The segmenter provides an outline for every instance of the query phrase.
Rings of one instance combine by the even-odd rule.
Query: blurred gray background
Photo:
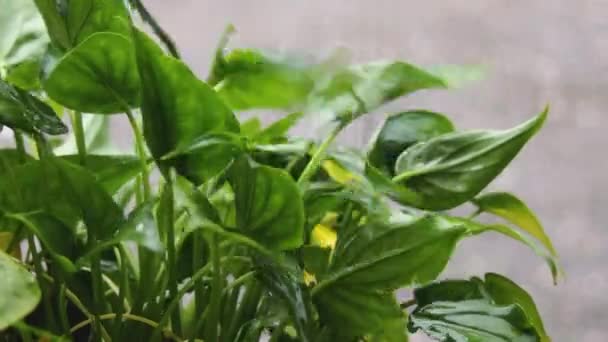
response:
[[[484,64],[490,67],[486,80],[455,91],[422,92],[390,104],[356,122],[340,140],[344,144],[363,147],[376,127],[388,113],[409,109],[423,108],[446,113],[460,129],[511,127],[538,113],[548,102],[551,106],[550,117],[544,128],[489,188],[517,193],[539,216],[560,254],[566,278],[553,287],[548,269],[542,261],[526,248],[501,236],[490,234],[463,241],[442,277],[467,277],[493,271],[507,275],[528,289],[534,297],[544,318],[547,330],[556,342],[597,342],[608,341],[608,201],[608,112],[608,0],[432,0],[420,1],[386,0],[212,0],[148,0],[149,8],[178,43],[183,57],[200,77],[205,77],[219,36],[228,23],[233,23],[239,31],[230,46],[256,47],[323,57],[338,47],[348,47],[355,61],[382,59],[401,59],[424,65],[452,63]],[[305,122],[295,132],[308,136],[312,135]],[[122,126],[118,133],[127,141],[128,128]],[[415,341],[427,341],[422,336]]]
[[[219,36],[226,24],[233,23],[238,31],[230,46],[256,47],[322,56],[339,47],[348,47],[357,62],[391,57],[425,65],[447,63],[481,63],[490,66],[488,78],[456,91],[422,92],[390,104],[357,122],[340,141],[357,146],[364,146],[372,133],[387,113],[408,109],[424,108],[445,113],[461,128],[508,128],[538,113],[548,102],[551,106],[550,118],[544,128],[490,188],[511,191],[521,196],[536,211],[560,254],[567,278],[553,287],[548,269],[542,261],[526,248],[501,236],[491,234],[466,240],[459,247],[444,276],[472,276],[494,271],[507,275],[528,289],[536,300],[553,341],[603,342],[608,339],[608,184],[608,0],[435,0],[415,1],[393,0],[239,0],[148,0],[150,9],[176,40],[185,59],[199,75],[205,76]],[[305,125],[296,131],[310,135]]]

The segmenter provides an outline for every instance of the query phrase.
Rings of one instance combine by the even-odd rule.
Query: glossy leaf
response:
[[[415,204],[418,208],[437,210],[449,209],[470,200],[489,184],[507,165],[517,154],[531,137],[540,129],[547,115],[547,109],[534,118],[514,128],[502,131],[473,131],[446,134],[412,146],[401,154],[396,163],[394,180],[399,182],[415,192],[420,196],[420,202]]]
[[[20,0],[0,0],[0,35],[0,76],[3,69],[8,70],[24,62],[38,59],[43,55],[46,50],[49,40],[44,23],[33,2]]]
[[[67,132],[67,128],[49,105],[25,91],[0,80],[0,124],[16,129],[20,129],[29,133],[44,133],[54,135],[63,134]]]
[[[447,263],[456,244],[467,232],[468,228],[463,222],[452,220],[443,216],[429,215],[416,218],[410,218],[389,224],[377,222],[370,222],[348,233],[339,235],[327,278],[318,284],[320,292],[326,286],[338,287],[343,286],[362,286],[369,289],[386,290],[393,290],[403,286],[426,283],[435,279]]]
[[[226,132],[239,133],[239,124],[234,115],[208,85],[197,79],[191,71],[181,61],[165,55],[160,48],[142,32],[135,31],[134,36],[138,66],[142,84],[142,110],[144,134],[149,148],[154,158],[158,160],[168,153],[190,145],[198,138],[206,134]],[[199,182],[214,175],[230,162],[231,157],[224,157],[221,163],[215,162],[219,169],[201,166],[214,157],[222,157],[224,153],[218,153],[211,157],[202,153],[185,156],[160,164],[166,166],[175,166],[179,173]]]
[[[450,120],[441,114],[433,112],[421,110],[409,111],[393,114],[387,118],[373,139],[372,145],[368,155],[369,163],[376,168],[393,177],[395,163],[400,154],[409,147],[419,142],[447,133],[452,132],[454,128]]]
[[[92,34],[74,48],[67,53],[52,67],[47,67],[47,74],[43,82],[43,87],[52,99],[71,109],[83,112],[108,114],[127,111],[129,107],[134,107],[138,105],[140,83],[136,66],[134,50],[132,41],[125,35],[109,32],[101,32]]]
[[[541,338],[541,342],[549,342],[550,339],[546,332],[541,318],[535,303],[530,295],[526,291],[511,280],[498,274],[492,273],[485,274],[485,289],[494,302],[499,305],[506,305],[514,303],[520,306],[526,314],[527,318],[534,327]]]
[[[521,288],[505,277],[495,274],[487,274],[484,281],[475,277],[469,281],[459,280],[449,280],[436,283],[415,290],[414,294],[417,302],[417,307],[411,315],[410,328],[414,331],[419,329],[440,341],[550,341],[546,335],[535,306],[529,295]]]
[[[478,207],[480,212],[485,212],[493,214],[504,219],[509,222],[514,224],[537,239],[555,256],[556,252],[548,236],[536,216],[532,211],[522,200],[511,194],[503,192],[494,192],[481,195],[472,201]]]
[[[220,56],[221,61],[216,63],[216,72],[214,76],[219,82],[216,87],[218,93],[222,98],[232,109],[241,110],[255,108],[281,108],[287,109],[303,103],[314,86],[314,81],[311,74],[310,66],[284,57],[274,56],[254,50],[237,49],[224,56]]]
[[[234,191],[237,223],[237,227],[256,240],[273,249],[285,250],[298,247],[303,243],[304,229],[304,208],[299,189],[295,181],[283,170],[278,169],[258,164],[246,157],[240,157],[232,166],[229,172],[229,181]]]
[[[14,66],[9,70],[8,70],[5,78],[6,82],[14,85],[24,90],[31,91],[39,90],[41,88],[40,79],[39,75],[41,70],[41,66],[40,61],[36,60],[28,60]]]
[[[446,84],[439,78],[417,67],[407,63],[398,61],[393,62],[383,61],[353,66],[340,71],[318,84],[315,90],[311,95],[309,103],[309,111],[326,113],[338,120],[344,122],[348,122],[360,115],[374,110],[385,103],[418,90],[433,88],[445,88]]]
[[[39,287],[33,274],[29,272],[26,268],[19,264],[3,251],[0,250],[0,279],[3,279],[0,283],[0,293],[3,293],[0,297],[0,330],[3,330],[22,319],[35,309],[41,298],[41,292]]]

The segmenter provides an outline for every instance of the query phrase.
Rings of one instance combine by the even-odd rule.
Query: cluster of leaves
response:
[[[386,61],[347,66],[332,62],[306,63],[249,49],[236,49],[225,53],[228,31],[220,43],[207,82],[199,80],[179,58],[177,50],[140,1],[104,0],[0,0],[0,124],[13,130],[16,147],[0,150],[0,331],[3,341],[44,339],[257,341],[265,336],[271,340],[328,341],[406,341],[410,332],[422,331],[439,341],[549,341],[532,298],[520,287],[503,276],[489,273],[482,279],[437,281],[459,240],[492,230],[524,243],[548,262],[554,278],[559,276],[555,250],[533,212],[516,196],[501,192],[479,193],[502,171],[544,123],[548,111],[508,130],[458,131],[444,114],[415,109],[388,116],[364,153],[332,147],[333,140],[348,124],[391,100],[422,89],[449,88],[453,80],[443,71],[422,69],[402,61]],[[290,128],[304,116],[321,115],[332,130],[320,143],[287,135]],[[135,154],[124,154],[113,145],[108,131],[109,115],[127,118],[133,130]],[[258,118],[240,120],[234,111],[258,108],[280,110],[289,114],[264,128]],[[472,202],[478,210],[468,217],[453,216],[445,211]],[[394,291],[414,287],[414,300],[399,304]],[[136,15],[156,33],[161,44],[133,25]],[[483,212],[503,219],[506,224],[486,224],[476,219]],[[69,113],[72,135],[60,116]]]

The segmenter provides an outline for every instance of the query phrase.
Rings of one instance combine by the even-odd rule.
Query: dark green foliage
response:
[[[176,47],[140,1],[102,0],[0,0],[0,126],[14,131],[15,146],[0,151],[0,340],[10,340],[259,341],[269,335],[271,341],[407,341],[410,332],[421,331],[440,341],[550,341],[530,294],[505,277],[489,273],[483,279],[437,281],[460,240],[489,231],[499,232],[527,245],[550,264],[554,277],[559,273],[557,254],[538,218],[522,200],[506,192],[481,193],[540,129],[547,116],[547,111],[516,127],[502,131],[458,131],[446,116],[426,110],[408,110],[387,116],[366,151],[331,147],[334,138],[355,119],[397,98],[423,89],[446,88],[471,78],[470,68],[424,69],[403,61],[371,62],[357,65],[273,55],[254,49],[225,50],[232,27],[221,40],[207,82],[200,80],[179,57]],[[121,152],[112,142],[108,114],[122,115],[131,123],[137,155]],[[300,122],[330,119],[332,132],[319,140],[291,137],[289,130]],[[238,110],[270,108],[285,115],[265,127],[257,116],[240,122]],[[440,211],[472,202],[479,210],[466,219]],[[134,25],[132,15],[139,14],[169,51]],[[486,224],[476,219],[482,212],[499,217],[510,225]],[[406,288],[414,289],[414,300],[399,304],[394,292]],[[70,109],[71,135],[60,114]]]

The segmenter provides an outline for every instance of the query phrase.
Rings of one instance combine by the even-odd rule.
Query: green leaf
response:
[[[3,330],[22,319],[35,309],[39,302],[41,297],[41,292],[34,276],[27,269],[20,265],[4,252],[0,250],[0,279],[3,279],[0,283],[0,293],[3,293],[0,297],[0,330]]]
[[[141,162],[136,156],[120,155],[115,155],[111,156],[88,154],[85,159],[85,167],[94,175],[96,180],[105,190],[109,194],[113,195],[124,185],[137,176],[141,171]],[[69,162],[74,165],[78,165],[81,158],[77,155],[67,155],[59,157]]]
[[[392,179],[417,193],[420,197],[419,203],[409,203],[419,208],[435,210],[450,209],[471,199],[489,184],[507,165],[517,154],[531,137],[540,129],[547,116],[548,108],[531,120],[513,128],[502,131],[476,131],[449,133],[415,145],[403,152],[396,161],[395,172],[397,176]]]
[[[541,342],[549,342],[550,339],[545,330],[542,320],[535,303],[530,295],[522,288],[509,279],[501,275],[493,273],[489,273],[485,275],[485,289],[494,302],[498,305],[502,305],[517,304],[522,308],[531,323],[541,337]]]
[[[16,65],[7,71],[5,79],[8,83],[12,84],[22,89],[29,91],[39,90],[41,86],[39,77],[41,66],[40,61],[36,60],[28,60]]]
[[[287,134],[290,128],[294,126],[300,119],[304,114],[301,112],[297,112],[288,115],[276,121],[267,127],[262,130],[257,134],[253,138],[253,140],[260,144],[266,144],[270,143],[274,140],[281,138],[284,138],[285,134]]]
[[[122,0],[34,0],[43,18],[48,30],[51,40],[56,47],[62,50],[68,50],[87,39],[90,35],[100,32],[111,32],[126,35],[128,36],[130,31],[128,13]]]
[[[234,191],[235,199],[237,226],[246,234],[270,248],[283,250],[296,248],[303,244],[304,230],[304,207],[299,188],[294,180],[283,170],[257,164],[247,157],[241,157],[234,162],[229,171],[228,180]]]
[[[375,335],[392,332],[395,324],[401,325],[401,339],[391,339],[387,341],[407,341],[407,336],[405,332],[405,317],[394,297],[391,293],[377,292],[361,286],[351,286],[347,287],[333,287],[318,294],[314,299],[318,309],[321,322],[331,327],[341,340],[351,340],[355,337],[371,334]]]
[[[27,92],[0,80],[0,123],[14,129],[20,129],[28,133],[44,133],[54,135],[64,134],[68,131],[67,126],[65,126],[50,106],[40,100]]]
[[[219,82],[216,87],[219,95],[232,109],[241,110],[256,108],[291,108],[304,102],[314,85],[310,66],[292,59],[263,53],[259,51],[247,49],[235,49],[225,56],[220,56],[220,62],[216,62],[215,80]]]
[[[480,212],[488,212],[504,219],[509,222],[514,224],[540,241],[553,255],[557,254],[548,236],[536,216],[528,206],[521,200],[512,194],[503,192],[494,192],[481,195],[473,200],[473,203],[478,206]]]
[[[251,138],[258,134],[261,130],[262,124],[261,120],[257,117],[253,117],[249,119],[242,122],[241,122],[240,126],[241,130],[241,134],[246,137]]]
[[[524,342],[540,341],[538,337],[528,322],[526,316],[519,306],[514,305],[502,306],[496,306],[481,300],[466,300],[457,302],[438,302],[424,307],[411,316],[411,325],[414,330],[422,330],[435,340],[449,342],[453,341],[474,342],[480,341],[489,342],[509,342],[513,341]]]
[[[484,281],[475,277],[469,281],[461,280],[451,280],[438,282],[415,290],[414,294],[417,305],[410,318],[410,327],[412,331],[421,330],[430,336],[440,341],[550,341],[546,335],[534,303],[529,295],[521,288],[505,277],[495,274],[487,274]]]
[[[339,232],[337,243],[327,277],[320,282],[316,291],[323,291],[323,287],[336,287],[361,286],[369,289],[384,290],[394,290],[400,287],[415,284],[423,284],[435,279],[447,263],[456,244],[467,232],[468,228],[464,222],[437,215],[426,215],[419,217],[411,217],[391,223],[369,222],[351,231]]]
[[[92,34],[78,45],[67,53],[53,66],[47,68],[47,74],[43,82],[44,89],[52,99],[68,108],[83,112],[108,114],[127,111],[129,107],[136,107],[139,102],[139,93],[140,83],[135,63],[135,55],[132,41],[125,35],[109,32],[100,32]]]
[[[324,81],[320,81],[310,97],[308,112],[316,112],[325,113],[341,122],[349,122],[360,115],[374,110],[383,104],[397,98],[419,90],[433,88],[446,88],[445,82],[439,78],[413,65],[398,61],[380,61],[350,67],[339,71]]]
[[[329,263],[331,253],[331,249],[318,246],[314,245],[303,245],[299,250],[305,270],[313,274],[313,275],[321,277],[326,273]]]
[[[142,32],[134,31],[134,38],[139,71],[142,84],[142,110],[144,134],[151,153],[158,160],[168,153],[190,145],[198,138],[210,133],[239,133],[239,124],[234,115],[218,96],[213,89],[203,82],[197,79],[187,66],[177,59],[167,56],[163,52],[155,43]],[[221,151],[211,156],[201,153],[187,155],[161,163],[162,169],[166,169],[166,166],[174,166],[178,172],[200,183],[223,169],[230,161],[232,157]],[[212,169],[205,164],[211,162],[218,166]],[[212,158],[221,159],[221,163]]]
[[[550,269],[553,279],[553,281],[556,285],[561,270],[557,256],[553,255],[540,245],[537,240],[532,238],[528,235],[521,232],[520,231],[508,226],[497,224],[485,225],[476,223],[469,221],[469,225],[472,233],[477,234],[489,231],[494,231],[512,238],[523,243],[532,249],[535,253],[546,261]]]
[[[293,322],[298,333],[298,340],[311,342],[316,340],[317,330],[313,312],[312,303],[309,291],[302,282],[299,276],[293,273],[295,271],[283,266],[281,266],[270,260],[256,260],[257,277],[271,293],[281,298],[287,306]]]
[[[35,161],[13,168],[10,174],[0,180],[0,193],[10,193],[14,195],[0,197],[0,208],[8,213],[18,213],[43,212],[59,220],[65,225],[75,231],[77,222],[81,219],[89,229],[94,229],[101,240],[110,238],[114,233],[123,219],[121,210],[97,181],[93,175],[86,170],[61,159],[54,158],[49,160]]]
[[[0,77],[3,73],[3,69],[11,69],[12,67],[27,61],[36,60],[42,56],[46,50],[49,40],[44,23],[33,2],[20,0],[0,0],[0,7],[2,10],[0,13]]]
[[[442,79],[449,88],[458,88],[473,82],[478,81],[484,78],[487,72],[487,67],[482,65],[451,65],[437,65],[428,68],[428,71],[434,75]]]
[[[373,140],[372,146],[368,154],[369,163],[376,168],[393,177],[395,163],[400,154],[409,147],[415,144],[446,133],[452,132],[454,129],[453,125],[449,119],[441,114],[423,110],[417,110],[415,111],[409,111],[393,114],[387,118]]]

